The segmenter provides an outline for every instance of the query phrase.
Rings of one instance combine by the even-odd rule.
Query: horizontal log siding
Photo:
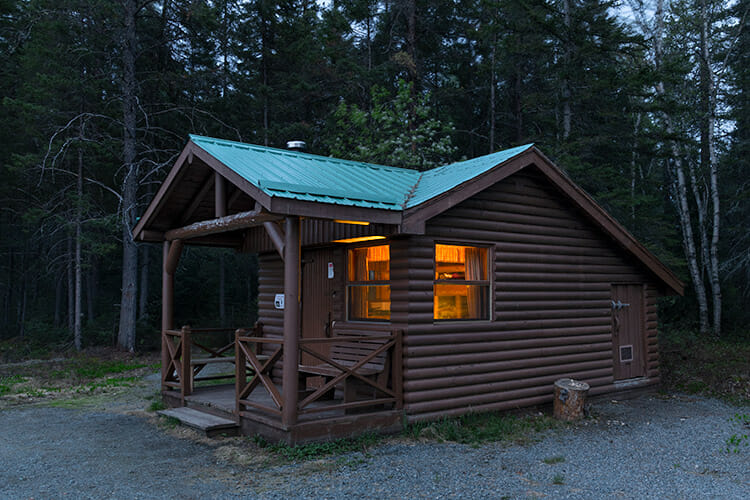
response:
[[[571,377],[589,382],[592,395],[614,390],[611,326],[611,284],[619,282],[649,283],[646,272],[561,196],[540,174],[532,172],[516,174],[427,222],[427,237],[411,238],[392,253],[392,264],[394,322],[409,325],[404,340],[404,377],[405,407],[410,421],[457,415],[470,411],[499,410],[552,402],[552,382],[561,377]],[[433,241],[491,244],[494,248],[494,321],[437,323],[432,320],[433,297]],[[658,364],[656,300],[659,292],[654,286],[646,286],[646,315],[647,373],[652,382],[658,382]]]
[[[273,251],[259,254],[259,265],[258,320],[264,324],[263,333],[265,337],[283,338],[283,310],[276,309],[274,305],[275,294],[284,292],[284,267],[283,262],[277,253]],[[346,254],[344,248],[337,248],[334,253],[334,273],[341,285],[341,290],[337,292],[333,313],[333,331],[335,335],[364,334],[370,333],[374,335],[386,333],[390,333],[393,329],[391,323],[383,322],[345,322],[345,292],[344,288],[346,268]],[[272,371],[273,377],[276,382],[281,383],[281,361],[279,361]],[[315,250],[303,250],[302,255],[303,260],[315,257]]]
[[[283,262],[279,256],[275,253],[266,253],[259,255],[258,259],[259,263],[258,292],[258,316],[259,320],[264,326],[263,330],[264,336],[279,337],[283,337],[283,310],[276,309],[274,305],[275,294],[284,293],[284,269]]]

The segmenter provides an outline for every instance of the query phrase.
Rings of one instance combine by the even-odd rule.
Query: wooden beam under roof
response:
[[[186,226],[169,230],[164,233],[164,237],[168,241],[180,239],[188,239],[233,231],[252,227],[260,225],[265,222],[281,220],[283,217],[265,212],[260,207],[256,207],[256,209],[251,211],[239,213],[214,219],[197,222]]]

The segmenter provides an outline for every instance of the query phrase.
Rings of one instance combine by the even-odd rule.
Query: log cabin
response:
[[[521,146],[422,172],[192,135],[133,231],[136,241],[163,244],[162,331],[162,395],[169,406],[203,412],[224,420],[214,427],[291,443],[350,436],[366,431],[394,432],[404,424],[474,412],[505,410],[551,403],[555,379],[569,377],[589,383],[592,397],[653,388],[659,381],[657,298],[683,293],[684,283],[533,145]],[[221,349],[196,340],[219,331],[173,325],[175,275],[183,245],[219,246],[259,255],[258,323],[246,328],[233,328],[234,338]],[[226,384],[200,385],[209,367],[222,362],[231,367]]]

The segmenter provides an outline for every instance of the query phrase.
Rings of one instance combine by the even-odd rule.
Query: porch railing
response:
[[[207,342],[196,340],[195,335],[201,336],[213,336],[226,335],[233,332],[236,328],[192,328],[188,326],[184,326],[180,329],[163,330],[162,335],[162,391],[166,393],[171,392],[176,392],[182,400],[187,396],[193,393],[196,382],[210,380],[229,379],[234,377],[234,373],[228,374],[199,375],[207,366],[217,363],[235,363],[235,355],[233,351],[235,347],[234,339],[219,347],[210,347]],[[253,330],[260,336],[262,332],[262,325],[256,325]]]
[[[298,360],[303,352],[320,362],[317,370],[306,371],[306,367],[299,367],[300,389],[297,399],[297,414],[306,414],[387,405],[400,409],[403,403],[402,372],[402,332],[398,330],[385,335],[346,335],[321,338],[299,339],[299,352],[295,354]],[[235,339],[236,394],[237,414],[243,417],[251,407],[280,417],[283,407],[283,386],[274,382],[272,370],[284,354],[283,339],[250,336],[238,330]],[[312,346],[333,345],[364,345],[360,359],[346,363],[314,350]],[[337,387],[344,387],[344,394],[356,394],[366,388],[370,393],[363,399],[348,400],[345,396],[341,402],[335,402],[329,399]],[[385,382],[373,374],[373,369],[367,369],[377,357],[384,354],[388,361]],[[307,376],[324,375],[324,383],[319,387],[306,391],[305,380]],[[265,399],[250,397],[261,386],[269,397]],[[269,357],[260,360],[256,353],[260,350]],[[327,398],[326,404],[318,405],[312,404]],[[349,384],[356,389],[346,389]]]

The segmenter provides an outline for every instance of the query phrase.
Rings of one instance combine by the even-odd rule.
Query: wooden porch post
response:
[[[163,246],[163,262],[162,285],[162,330],[167,330],[172,328],[173,324],[173,274],[167,273],[167,265],[169,253],[171,245],[171,241],[164,241]]]
[[[175,240],[174,242],[170,241],[164,241],[163,246],[162,298],[162,320],[161,324],[162,332],[161,358],[162,362],[162,383],[166,380],[167,375],[166,370],[170,360],[167,345],[166,330],[173,329],[174,315],[174,275],[183,247],[183,240]]]
[[[215,217],[218,218],[225,217],[227,209],[226,195],[226,191],[224,178],[217,172],[215,172],[215,180],[214,184],[215,190]]]
[[[165,331],[172,328],[173,316],[173,275],[167,272],[167,264],[171,243],[170,241],[164,241],[163,246],[163,261],[162,284],[162,317],[161,326],[162,332],[161,339],[161,355],[162,377],[162,384],[166,379],[167,375],[166,371],[170,360],[168,350],[166,343],[168,342]]]
[[[299,288],[300,274],[300,222],[298,217],[286,217],[286,223],[284,253],[284,293],[285,299],[283,323],[283,363],[282,386],[283,394],[282,417],[282,424],[286,427],[294,425],[297,420],[298,376],[300,317],[300,292]]]

